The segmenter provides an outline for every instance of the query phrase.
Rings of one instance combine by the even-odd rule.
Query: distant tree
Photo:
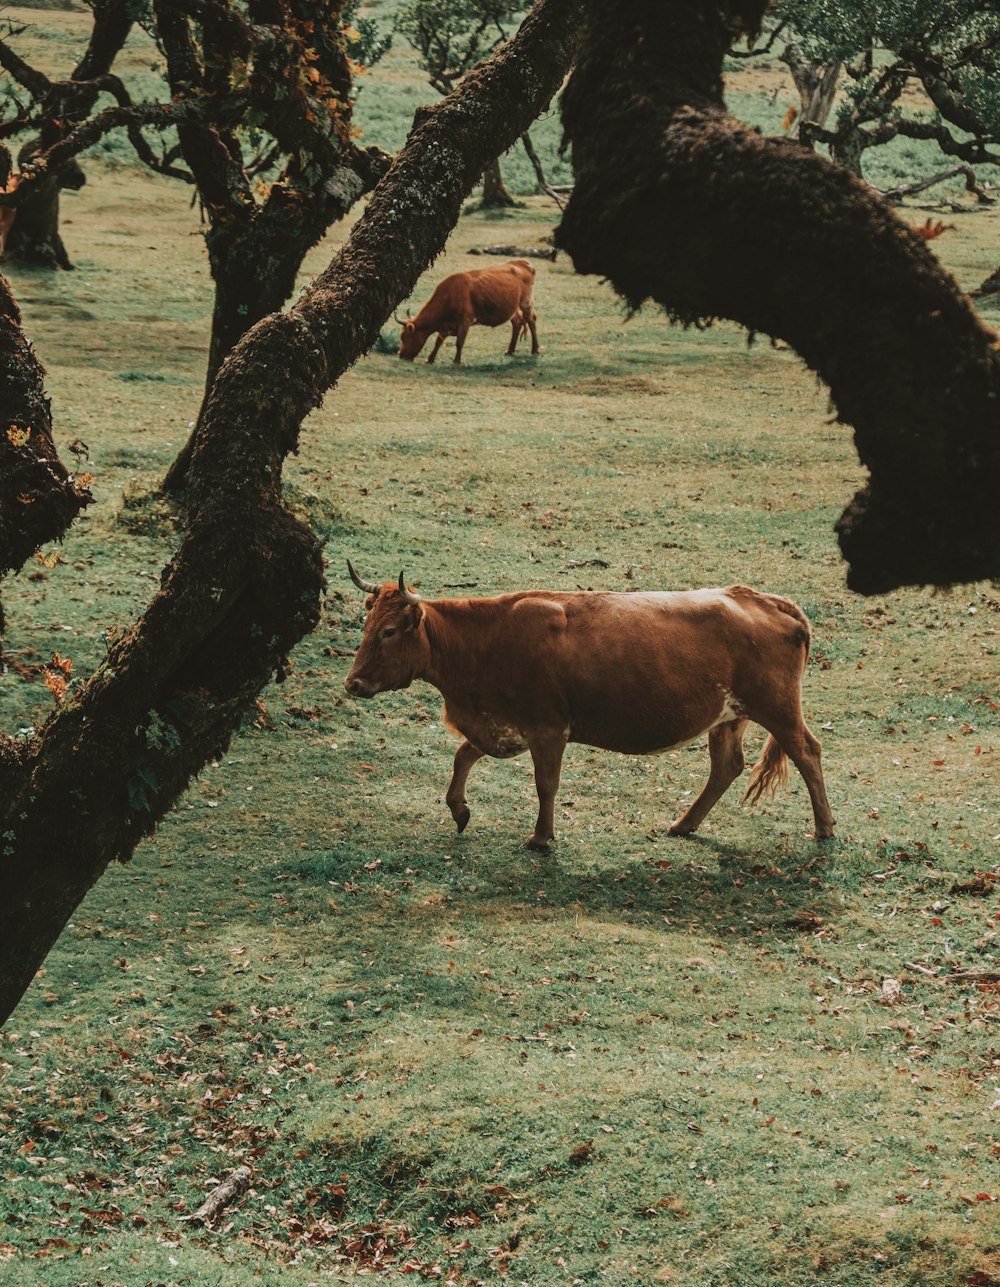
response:
[[[1000,164],[1000,98],[995,91],[1000,71],[1000,9],[981,0],[896,0],[890,4],[873,4],[865,0],[779,0],[768,19],[791,34],[782,56],[791,69],[804,104],[798,134],[803,142],[827,144],[834,159],[860,177],[865,151],[897,137],[931,140],[964,167],[985,163]],[[844,95],[831,127],[826,124],[834,87],[842,69]],[[926,107],[914,106],[914,89],[924,92]]]
[[[358,0],[249,0],[243,5],[224,0],[201,0],[198,23],[191,20],[185,0],[153,0],[154,31],[166,56],[172,115],[184,111],[177,123],[179,145],[209,222],[206,242],[216,291],[205,390],[206,399],[221,365],[240,337],[261,318],[280,309],[290,297],[305,254],[387,171],[391,158],[379,148],[358,148],[351,120],[355,77],[361,56],[373,62],[387,46],[369,20],[360,32],[354,25]],[[185,486],[194,433],[165,476],[164,489],[176,492]]]
[[[12,95],[7,104],[14,109],[11,117],[0,116],[0,138],[7,139],[26,133],[30,136],[18,153],[18,169],[30,172],[36,161],[88,119],[101,93],[119,87],[110,71],[136,20],[138,6],[131,0],[89,0],[94,20],[85,54],[65,80],[52,79],[20,58],[9,43],[26,30],[7,21],[5,39],[0,38],[0,68],[25,92],[26,100],[17,103]],[[8,256],[26,263],[67,270],[73,267],[61,238],[59,226],[60,193],[63,189],[78,190],[87,180],[71,149],[58,166],[47,166],[37,179],[24,185],[16,201],[17,218],[5,248]]]
[[[472,68],[508,37],[516,16],[524,11],[524,0],[412,0],[397,13],[395,27],[417,52],[421,68],[426,72],[430,84],[439,94],[448,95]],[[515,204],[503,182],[498,158],[494,158],[483,171],[483,207],[501,207]],[[529,158],[533,151],[528,139]],[[533,162],[538,172],[536,157]]]
[[[170,102],[135,104],[120,79],[108,73],[53,86],[16,56],[7,43],[0,41],[0,61],[33,97],[7,131],[38,121],[42,132],[22,159],[21,184],[5,201],[18,209],[10,248],[29,245],[25,212],[44,201],[52,263],[69,266],[56,226],[58,189],[77,164],[75,157],[111,130],[126,129],[139,158],[152,169],[195,186],[208,223],[206,241],[215,290],[205,396],[223,360],[246,329],[287,302],[305,254],[385,172],[391,159],[379,149],[358,147],[351,122],[355,74],[362,58],[373,62],[387,46],[370,19],[357,24],[357,0],[152,0],[150,8],[123,0],[96,0],[91,48],[99,47],[103,56],[85,58],[80,68],[106,67],[122,45],[135,13],[140,11],[165,56]],[[168,491],[184,487],[191,443],[183,448],[164,481]],[[176,131],[175,140],[155,151],[142,131]],[[112,92],[118,104],[92,115],[100,90]],[[32,230],[31,247],[40,240]]]

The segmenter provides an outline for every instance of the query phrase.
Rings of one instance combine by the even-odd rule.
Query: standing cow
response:
[[[484,755],[505,758],[531,752],[540,811],[527,847],[544,850],[553,837],[554,805],[565,746],[570,742],[645,756],[681,746],[708,733],[711,768],[707,786],[668,831],[677,836],[693,831],[744,768],[743,737],[748,720],[762,725],[770,734],[743,799],[755,801],[787,779],[787,756],[802,774],[811,798],[817,840],[833,837],[833,818],[825,792],[819,742],[803,722],[800,685],[810,645],[810,624],[792,600],[740,586],[679,592],[622,593],[523,591],[492,598],[426,601],[399,582],[379,586],[362,580],[348,561],[351,579],[369,595],[363,639],[344,686],[350,695],[365,698],[424,679],[443,693],[445,725],[462,736],[446,801],[461,832],[470,820],[465,788],[470,769]]]
[[[402,328],[398,356],[412,362],[423,348],[430,335],[437,332],[437,339],[427,362],[433,363],[445,339],[450,336],[456,336],[455,364],[460,364],[463,347],[470,327],[475,324],[496,327],[510,322],[512,330],[507,355],[512,356],[523,330],[531,329],[533,355],[539,352],[533,298],[535,269],[526,259],[516,259],[503,265],[454,273],[442,280],[414,319],[399,320]]]

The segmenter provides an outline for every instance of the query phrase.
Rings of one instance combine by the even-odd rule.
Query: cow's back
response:
[[[476,322],[491,327],[500,325],[510,320],[522,305],[524,297],[524,285],[521,274],[508,265],[469,271],[468,276],[468,288],[470,305]],[[531,293],[529,289],[527,298],[530,305]]]

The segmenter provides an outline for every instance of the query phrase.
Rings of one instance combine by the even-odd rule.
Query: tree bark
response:
[[[841,421],[854,427],[855,445],[870,478],[836,524],[851,588],[878,594],[904,584],[949,584],[1000,575],[1000,540],[995,515],[1000,483],[1000,365],[996,335],[979,321],[967,299],[921,240],[865,184],[797,144],[764,138],[727,116],[722,100],[721,65],[732,35],[712,0],[625,0],[613,7],[588,0],[582,50],[563,100],[564,125],[572,145],[576,183],[556,237],[580,271],[607,276],[633,308],[651,297],[684,323],[724,316],[789,343],[828,384]],[[762,4],[729,5],[733,21],[752,26]]]
[[[52,440],[50,410],[44,387],[44,372],[22,330],[19,311],[10,294],[5,280],[0,276],[0,576],[20,569],[40,545],[61,538],[83,506],[92,499],[90,493],[65,469],[59,459]],[[4,615],[0,604],[0,636],[3,632]]]
[[[17,209],[16,219],[7,240],[7,252],[11,259],[27,264],[53,269],[73,270],[73,266],[60,234],[60,194],[63,189],[78,190],[86,183],[84,172],[76,161],[71,161],[46,177],[38,184],[26,185]],[[29,159],[22,153],[18,163],[23,166]]]
[[[291,296],[304,256],[349,209],[387,167],[389,161],[375,150],[357,154],[357,170],[345,164],[337,173],[337,183],[328,183],[318,194],[292,193],[281,185],[275,185],[263,206],[243,206],[230,214],[216,207],[206,239],[215,291],[205,392],[194,430],[165,475],[162,485],[164,491],[175,494],[185,488],[194,444],[210,393],[220,367],[242,336],[261,319],[280,310]],[[188,155],[199,165],[196,151],[189,148]]]
[[[511,146],[557,91],[568,68],[580,16],[580,0],[538,0],[517,37],[463,81],[456,93],[425,113],[342,250],[289,312],[263,319],[242,338],[219,371],[191,457],[188,532],[142,619],[112,644],[105,663],[26,745],[0,741],[0,1021],[5,1021],[79,902],[112,860],[126,860],[141,837],[150,832],[206,760],[224,750],[238,725],[293,644],[317,622],[323,570],[318,541],[281,503],[280,478],[283,457],[296,446],[301,421],[345,370],[372,345],[396,304],[412,291],[425,267],[440,253],[487,161]]]
[[[795,41],[787,43],[779,58],[788,66],[800,98],[800,109],[798,118],[786,137],[797,138],[803,121],[824,127],[832,108],[843,63],[837,60],[825,67],[806,59]]]

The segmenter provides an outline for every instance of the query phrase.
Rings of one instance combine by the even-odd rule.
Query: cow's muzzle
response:
[[[374,696],[377,690],[372,684],[357,676],[349,675],[344,682],[345,691],[352,696],[362,698],[368,698]]]

